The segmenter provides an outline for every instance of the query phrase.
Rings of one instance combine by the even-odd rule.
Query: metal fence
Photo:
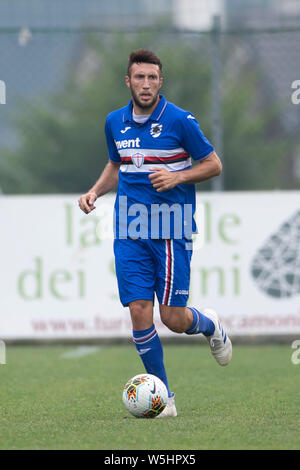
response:
[[[300,189],[300,94],[298,90],[300,54],[300,28],[242,29],[222,29],[217,17],[211,29],[201,32],[177,29],[163,17],[162,21],[136,29],[130,22],[115,28],[86,25],[56,26],[8,27],[0,26],[0,86],[0,102],[5,103],[0,105],[0,187],[3,193],[68,193],[85,191],[94,182],[108,159],[103,129],[107,113],[126,104],[130,97],[124,83],[127,60],[130,51],[142,46],[153,49],[162,59],[164,80],[162,92],[167,98],[196,115],[204,132],[213,143],[223,162],[224,173],[212,182],[201,184],[200,189],[229,190]]]

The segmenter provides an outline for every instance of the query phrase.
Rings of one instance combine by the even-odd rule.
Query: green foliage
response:
[[[126,105],[131,97],[125,83],[125,78],[128,54],[135,48],[150,45],[146,35],[139,35],[128,40],[118,35],[114,36],[108,41],[100,41],[91,36],[84,45],[85,54],[92,55],[97,68],[91,73],[82,71],[80,63],[70,72],[62,91],[41,104],[35,102],[26,104],[26,108],[17,119],[17,125],[20,130],[21,142],[17,150],[12,152],[2,151],[3,158],[10,162],[13,172],[2,172],[0,183],[5,192],[46,193],[60,192],[65,193],[86,191],[94,182],[104,167],[108,158],[104,132],[105,116],[113,110]],[[207,92],[200,94],[199,109],[195,108],[195,93],[199,93],[199,88],[207,91],[209,80],[209,70],[196,63],[187,77],[185,72],[191,63],[193,51],[190,47],[179,45],[171,55],[170,46],[157,48],[167,66],[167,79],[163,91],[170,100],[174,99],[178,105],[184,105],[195,111],[200,111],[203,103],[209,100]],[[207,126],[208,118],[203,120]]]
[[[276,103],[269,106],[260,95],[262,81],[259,76],[259,70],[246,70],[231,83],[229,92],[225,93],[223,105],[224,109],[223,131],[224,135],[225,185],[226,189],[235,190],[255,190],[274,189],[283,185],[280,177],[282,168],[288,154],[293,147],[293,142],[281,132],[279,122],[280,109]]]
[[[10,151],[1,149],[2,162],[0,176],[0,186],[5,193],[80,193],[88,190],[101,173],[108,159],[104,130],[105,119],[108,113],[129,103],[130,95],[124,80],[129,52],[139,47],[153,48],[162,59],[164,82],[162,90],[168,100],[195,114],[205,134],[211,140],[211,61],[208,35],[197,38],[166,37],[161,33],[156,36],[149,33],[126,36],[118,34],[106,36],[82,36],[81,57],[70,71],[60,92],[39,102],[26,103],[16,119],[16,125],[19,130],[20,141],[17,149]],[[292,142],[287,141],[278,130],[277,111],[259,103],[258,85],[259,79],[258,70],[241,72],[229,87],[225,85],[223,109],[224,160],[225,189],[263,189],[280,187],[281,170],[285,156],[292,151]],[[92,56],[93,68],[86,67],[86,60]],[[199,187],[205,190],[210,189],[210,182],[206,182]],[[253,102],[257,102],[257,107],[253,108]]]

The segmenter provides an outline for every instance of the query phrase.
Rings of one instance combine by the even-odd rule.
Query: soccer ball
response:
[[[138,418],[154,418],[160,414],[164,409],[166,407],[168,395],[167,389],[164,383],[156,376],[149,374],[139,374],[128,380],[123,389],[123,402],[127,410],[133,415]]]

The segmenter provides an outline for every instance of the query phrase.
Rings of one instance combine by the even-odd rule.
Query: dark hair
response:
[[[162,64],[160,60],[157,56],[156,54],[151,51],[146,49],[141,48],[137,50],[132,52],[129,57],[128,62],[127,74],[129,77],[130,73],[130,69],[132,65],[132,64],[136,63],[138,64],[143,63],[147,63],[154,64],[159,66],[160,72],[162,71]]]

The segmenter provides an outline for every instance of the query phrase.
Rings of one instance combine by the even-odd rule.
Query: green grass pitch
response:
[[[252,346],[234,346],[234,355],[230,365],[223,368],[217,365],[206,344],[189,346],[185,344],[165,345],[165,358],[171,389],[175,392],[178,417],[159,420],[147,420],[137,419],[128,414],[122,403],[122,388],[128,378],[144,370],[133,345],[122,345],[100,346],[96,353],[74,358],[65,358],[66,353],[76,350],[77,346],[7,346],[7,365],[0,365],[0,449],[100,449],[127,450],[248,449],[299,449],[299,401],[300,365],[293,365],[291,361],[292,348],[288,345]]]

